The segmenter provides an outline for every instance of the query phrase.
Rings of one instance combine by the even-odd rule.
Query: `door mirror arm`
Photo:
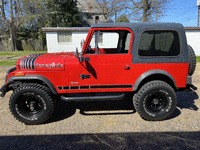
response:
[[[79,61],[81,62],[86,61],[90,61],[90,57],[82,57],[83,53],[83,50],[80,54]]]

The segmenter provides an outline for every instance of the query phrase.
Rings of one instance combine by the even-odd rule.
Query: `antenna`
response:
[[[198,19],[197,26],[199,26],[199,20],[200,8],[200,0],[197,0],[198,13]]]

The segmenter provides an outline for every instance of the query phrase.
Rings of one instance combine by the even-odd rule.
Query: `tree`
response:
[[[75,5],[75,1],[73,0],[48,0],[46,4],[48,20],[48,26],[55,27],[78,27],[82,26],[82,23],[80,17],[78,13],[78,11]]]
[[[126,1],[128,0],[98,0],[99,3],[103,10],[106,15],[105,18],[107,18],[108,21],[108,18],[114,16],[114,20],[116,21],[118,17],[118,14],[123,10],[127,8],[127,4]]]
[[[17,31],[20,24],[20,7],[19,3],[20,4],[19,0],[0,0],[1,8],[0,6],[1,10],[1,15],[3,23],[7,25],[9,28],[10,32],[11,46],[13,51],[16,51],[17,49]],[[10,13],[9,14],[9,15],[6,14]],[[7,8],[9,9],[6,9]]]
[[[141,21],[146,22],[155,20],[157,21],[159,17],[163,16],[164,14],[165,6],[168,1],[169,0],[131,0],[128,2],[129,6],[127,8],[132,12],[127,14],[133,17],[131,18],[137,21]]]
[[[126,14],[122,15],[115,21],[118,22],[130,22],[126,15],[124,15]]]
[[[23,22],[20,27],[20,31],[19,33],[22,38],[23,36],[23,39],[34,38],[32,39],[42,38],[42,36],[44,36],[42,31],[42,27],[44,27],[48,25],[48,18],[46,8],[46,2],[47,4],[48,0],[21,0],[23,4],[23,9],[22,7],[23,14],[21,17],[22,22]]]

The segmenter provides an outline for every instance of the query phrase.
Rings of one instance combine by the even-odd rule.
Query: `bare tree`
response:
[[[19,7],[19,0],[0,0],[1,7],[0,5],[1,11],[1,15],[3,23],[7,25],[9,28],[10,32],[11,46],[13,51],[16,51],[17,49],[17,44],[16,40],[17,36],[17,29],[20,23],[19,12],[20,8]],[[10,14],[8,15],[5,14],[8,13]],[[7,16],[8,16],[10,17],[8,18]],[[9,9],[6,9],[7,8]]]
[[[123,10],[126,9],[126,4],[127,6],[126,0],[98,0],[98,1],[100,5],[103,9],[105,13],[107,18],[114,16],[115,22],[118,18],[118,14]]]
[[[164,15],[165,5],[167,4],[168,0],[129,0],[128,2],[127,0],[127,5],[130,5],[127,7],[129,10],[131,12],[127,14],[132,17],[130,18],[134,20],[137,21],[141,21],[146,22],[150,21],[155,20],[157,21],[159,17],[163,16]]]

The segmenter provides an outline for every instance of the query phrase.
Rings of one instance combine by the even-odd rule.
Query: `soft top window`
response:
[[[139,48],[138,52],[140,56],[178,56],[180,53],[180,44],[178,34],[176,31],[146,31],[144,32],[143,32],[140,39]]]
[[[92,38],[86,52],[86,54],[128,54],[129,49],[131,41],[131,35],[130,31],[126,30],[95,30],[92,36]]]

